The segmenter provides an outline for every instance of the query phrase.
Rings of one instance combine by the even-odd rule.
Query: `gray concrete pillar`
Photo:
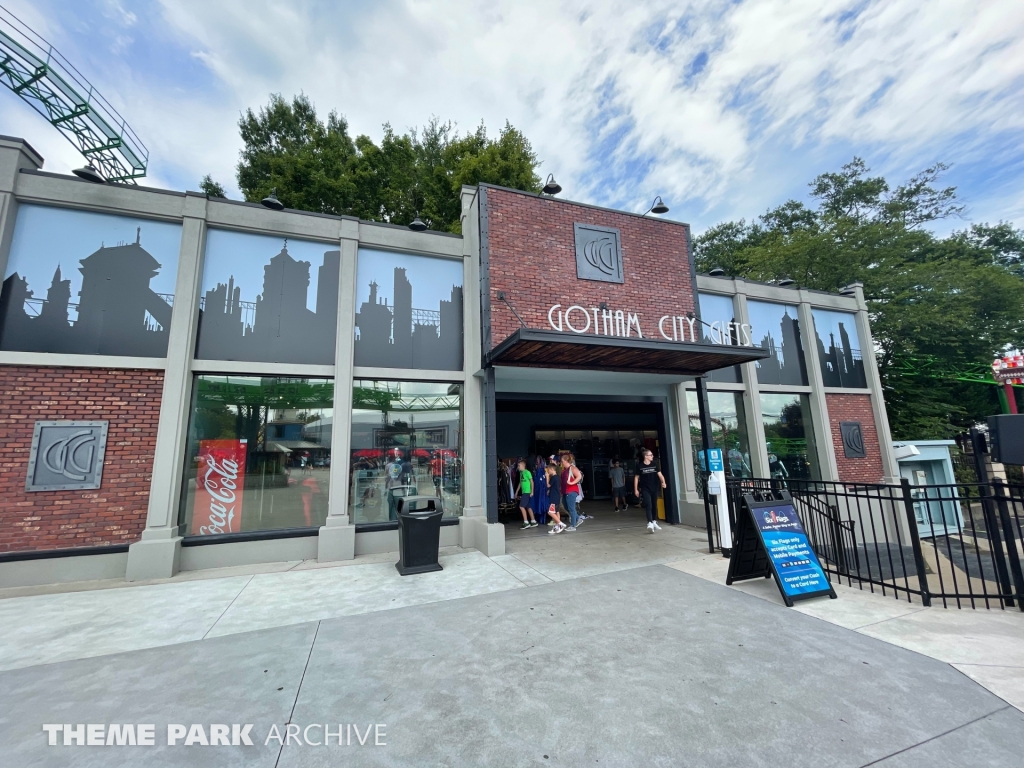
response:
[[[342,227],[336,343],[329,502],[327,520],[319,529],[317,558],[319,562],[350,560],[355,557],[355,528],[349,513],[351,437],[353,390],[354,342],[358,259],[358,221],[346,219],[342,221]]]
[[[5,276],[17,215],[18,204],[15,194],[21,169],[39,170],[43,167],[43,158],[32,147],[22,140],[0,137],[0,281]]]
[[[743,400],[745,419],[749,444],[751,471],[754,477],[765,478],[769,476],[767,453],[767,445],[764,432],[756,363],[752,362],[740,365],[742,380],[744,385]],[[734,298],[734,308],[738,322],[750,326],[750,321],[744,282],[740,280],[735,281],[737,293]]]
[[[462,228],[464,248],[464,303],[464,364],[465,376],[462,392],[462,415],[463,437],[462,447],[464,498],[463,514],[460,520],[459,543],[462,548],[474,548],[491,557],[505,554],[504,526],[499,523],[488,523],[485,500],[486,452],[484,429],[484,382],[482,376],[480,241],[478,194],[477,187],[462,187]]]
[[[146,525],[141,540],[129,546],[126,581],[172,577],[180,568],[181,540],[178,521],[180,480],[182,476],[192,393],[191,362],[195,348],[206,236],[206,196],[190,193],[186,196],[173,311],[169,331],[167,354]]]

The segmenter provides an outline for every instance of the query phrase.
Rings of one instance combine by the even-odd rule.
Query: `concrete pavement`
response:
[[[1011,612],[929,609],[841,586],[839,600],[814,600],[784,609],[772,582],[760,580],[724,587],[725,560],[701,552],[702,532],[676,526],[655,537],[626,527],[587,534],[585,525],[575,537],[536,535],[511,541],[506,557],[489,560],[474,552],[446,550],[444,572],[402,579],[386,555],[335,568],[302,562],[261,567],[259,573],[186,574],[170,582],[134,587],[98,583],[90,590],[0,598],[0,728],[5,765],[281,765],[656,765],[1017,766],[1024,751],[1024,714],[1013,708],[1024,674],[1024,618]],[[158,747],[48,747],[41,724],[48,723],[154,723]],[[263,744],[271,727],[289,724],[384,724],[386,747]],[[171,747],[164,744],[167,723],[253,723],[253,747]]]

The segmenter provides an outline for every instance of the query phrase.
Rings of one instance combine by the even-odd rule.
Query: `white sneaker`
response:
[[[653,533],[654,529],[654,523],[650,521],[647,525],[647,529]]]
[[[661,528],[657,523],[656,521],[652,521],[652,523],[654,530],[661,530]]]

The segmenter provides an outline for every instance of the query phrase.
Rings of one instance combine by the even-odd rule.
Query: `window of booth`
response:
[[[207,233],[196,355],[199,359],[330,365],[334,363],[338,305],[340,250],[330,244],[258,234],[212,229]]]
[[[397,522],[398,498],[420,494],[440,499],[446,517],[461,516],[463,504],[462,473],[462,419],[461,384],[451,383],[373,380],[355,380],[353,387],[353,397],[349,509],[354,525]]]
[[[318,527],[324,523],[328,512],[331,433],[333,417],[333,379],[207,375],[199,375],[195,382],[182,487],[180,522],[188,536]]]
[[[742,392],[708,391],[709,416],[712,423],[712,436],[715,447],[721,448],[725,457],[727,474],[732,477],[752,477],[752,467]],[[702,447],[702,433],[699,416],[697,392],[690,390],[686,391],[687,409],[697,489],[699,493],[703,493],[701,472],[706,469],[701,453]]]
[[[770,352],[769,357],[756,362],[758,382],[762,384],[803,385],[808,383],[806,367],[803,352],[797,306],[768,302],[749,300],[747,304],[753,342]]]
[[[701,293],[698,296],[702,323],[699,324],[703,342],[709,344],[741,344],[745,341],[739,337],[740,330],[731,324],[736,322],[733,299],[729,296]],[[713,382],[732,383],[741,383],[742,379],[739,365],[712,371],[708,379]]]
[[[824,387],[863,388],[867,387],[862,348],[856,323],[856,315],[852,313],[814,308],[812,313],[815,329],[817,353]]]
[[[26,204],[19,207],[0,299],[0,350],[11,351],[151,357],[165,357],[174,298],[182,225],[103,213]]]
[[[768,469],[770,477],[780,479],[817,480],[821,478],[810,412],[809,396],[805,394],[789,394],[761,393],[760,398],[763,425],[768,457]]]

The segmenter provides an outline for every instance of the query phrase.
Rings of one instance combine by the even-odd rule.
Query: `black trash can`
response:
[[[438,561],[440,528],[444,508],[440,499],[428,496],[408,496],[397,499],[397,513],[399,529],[400,560],[394,565],[401,575],[409,575],[443,570]]]

